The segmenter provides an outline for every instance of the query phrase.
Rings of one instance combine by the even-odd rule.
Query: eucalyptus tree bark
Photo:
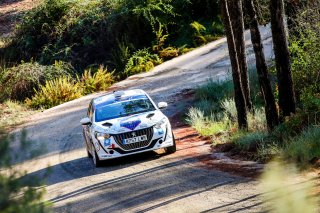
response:
[[[231,21],[232,28],[233,30],[235,43],[240,70],[242,86],[244,95],[245,95],[246,105],[249,110],[252,110],[252,104],[250,92],[249,78],[247,62],[245,45],[244,28],[244,21],[242,8],[242,4],[241,0],[236,0],[228,4],[229,8],[229,13]]]
[[[248,129],[247,114],[246,103],[245,98],[242,87],[239,63],[235,46],[235,42],[234,35],[231,23],[228,7],[228,0],[221,0],[220,2],[221,6],[221,10],[222,18],[225,30],[225,34],[226,34],[229,53],[232,69],[232,74],[234,87],[234,91],[235,101],[237,112],[238,125],[240,129]]]
[[[277,126],[279,122],[277,110],[273,93],[270,81],[266,62],[265,57],[263,50],[263,45],[261,39],[261,35],[259,29],[259,25],[254,5],[253,0],[244,0],[245,4],[246,11],[248,19],[253,47],[255,54],[256,62],[256,66],[260,87],[261,92],[263,96],[265,105],[265,110],[268,129],[269,131],[273,130],[275,126]]]
[[[279,98],[280,118],[283,122],[284,117],[296,112],[296,106],[292,76],[291,65],[289,53],[287,36],[286,35],[285,22],[284,5],[283,0],[270,0],[271,25],[275,56],[276,67],[278,80]]]

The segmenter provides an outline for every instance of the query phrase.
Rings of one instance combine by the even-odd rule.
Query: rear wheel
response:
[[[94,151],[94,155],[92,156],[93,158],[93,162],[96,168],[97,166],[97,168],[100,167],[101,167],[102,163],[102,162],[99,158],[96,152],[97,151]]]
[[[176,152],[176,146],[175,139],[173,133],[172,134],[173,142],[173,146],[172,146],[165,148],[166,153],[171,154]]]

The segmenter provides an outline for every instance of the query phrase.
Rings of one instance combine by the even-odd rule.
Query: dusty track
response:
[[[193,141],[192,135],[183,135],[184,129],[178,128],[174,130],[178,137],[178,151],[173,155],[151,152],[116,160],[108,161],[104,167],[96,169],[90,160],[86,158],[79,120],[85,116],[86,108],[91,98],[101,95],[102,93],[90,95],[64,104],[35,115],[24,126],[28,132],[28,137],[32,141],[32,149],[45,148],[46,152],[37,159],[28,161],[28,154],[20,153],[20,163],[16,166],[27,170],[29,174],[42,175],[46,172],[47,165],[51,165],[51,173],[48,178],[46,187],[47,191],[47,199],[53,201],[55,212],[112,212],[116,211],[125,212],[209,212],[230,212],[237,211],[254,212],[262,210],[261,204],[256,187],[258,183],[253,180],[212,169],[205,168],[199,159],[207,159],[211,154],[210,146],[206,140]],[[225,39],[221,39],[182,56],[167,62],[157,67],[151,72],[137,75],[114,85],[112,89],[131,88],[140,88],[146,90],[156,102],[161,101],[167,101],[170,105],[165,112],[170,118],[189,104],[186,93],[197,86],[206,82],[208,78],[225,78],[226,73],[230,68],[226,43]],[[265,46],[265,52],[268,58],[272,58],[271,35],[267,28],[262,28],[262,33]],[[248,48],[248,61],[253,62],[252,48]],[[246,41],[247,47],[251,46],[247,35]],[[13,146],[18,150],[18,145],[14,142]]]

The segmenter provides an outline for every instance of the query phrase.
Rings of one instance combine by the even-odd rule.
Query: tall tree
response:
[[[229,5],[230,17],[233,31],[238,60],[240,69],[242,86],[245,97],[247,109],[252,110],[252,104],[250,92],[249,79],[247,62],[246,55],[245,43],[244,30],[244,21],[242,7],[242,1],[238,0],[231,3]]]
[[[284,5],[283,0],[270,0],[271,25],[275,56],[276,68],[277,70],[279,97],[280,118],[282,121],[285,116],[289,116],[291,113],[295,113],[296,109],[296,104],[295,99],[293,82],[292,77],[291,65],[289,53],[287,36],[286,35],[285,22]]]
[[[263,50],[263,45],[261,40],[261,36],[259,28],[259,24],[257,18],[256,11],[254,5],[253,0],[244,0],[245,4],[246,11],[249,23],[250,30],[253,47],[255,54],[256,62],[256,66],[261,92],[264,99],[266,116],[267,124],[269,130],[273,130],[275,126],[279,123],[277,110],[276,107],[275,100],[270,82],[265,57]]]
[[[232,74],[234,86],[234,90],[235,102],[237,110],[238,126],[242,129],[248,129],[247,114],[246,103],[245,98],[242,87],[240,69],[236,50],[235,46],[235,42],[234,35],[230,18],[228,3],[228,0],[222,0],[220,1],[221,7],[221,13],[227,39],[228,46],[230,59],[232,68]],[[241,0],[236,0],[239,1]]]

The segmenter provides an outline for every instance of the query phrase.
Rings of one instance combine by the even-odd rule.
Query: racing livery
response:
[[[85,141],[88,157],[92,157],[96,167],[101,166],[101,161],[105,160],[163,148],[169,153],[173,153],[177,150],[174,137],[169,120],[160,110],[167,107],[167,103],[161,102],[156,105],[152,100],[147,93],[142,90],[128,90],[126,91],[117,91],[91,100],[87,113],[87,117],[83,118],[80,122],[83,128],[83,133]]]

